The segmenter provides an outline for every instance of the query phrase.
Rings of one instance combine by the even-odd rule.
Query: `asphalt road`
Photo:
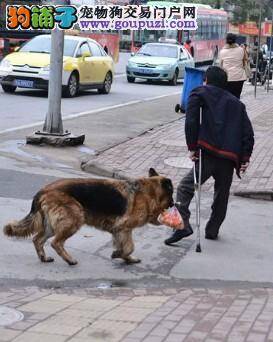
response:
[[[176,86],[171,86],[167,83],[155,83],[149,84],[145,81],[139,81],[134,84],[129,84],[124,74],[118,74],[115,79],[112,88],[111,93],[107,95],[98,94],[96,90],[92,90],[83,92],[76,98],[62,100],[62,114],[64,119],[69,116],[86,114],[86,112],[92,112],[103,109],[109,109],[115,106],[123,105],[133,103],[139,101],[145,101],[164,96],[175,94],[178,96],[182,89],[181,83]],[[5,94],[0,86],[0,115],[1,119],[0,124],[0,132],[25,126],[39,124],[44,120],[47,110],[48,103],[47,92],[38,90],[19,89],[13,94]]]

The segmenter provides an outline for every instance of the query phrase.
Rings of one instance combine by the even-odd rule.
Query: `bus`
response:
[[[179,3],[156,1],[149,1],[146,6],[160,7],[167,6],[196,6],[197,10],[197,17],[198,27],[197,31],[167,30],[155,30],[121,31],[121,42],[120,44],[121,50],[126,50],[135,53],[143,44],[151,42],[157,42],[163,39],[175,41],[181,44],[188,39],[190,39],[194,48],[194,59],[197,64],[209,63],[217,59],[218,53],[225,43],[225,37],[228,30],[228,16],[226,12],[218,9],[214,9],[208,5],[183,3]]]

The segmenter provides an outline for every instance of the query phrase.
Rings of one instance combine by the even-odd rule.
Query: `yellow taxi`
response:
[[[106,94],[110,92],[114,74],[114,64],[113,60],[96,41],[85,37],[67,35],[64,40],[63,74],[62,79],[63,92],[66,97],[75,97],[81,89],[97,89],[99,93]],[[48,89],[50,70],[51,35],[41,35],[35,37],[22,46],[19,50],[6,56],[0,63],[0,82],[4,92],[10,93],[14,93],[17,88]]]

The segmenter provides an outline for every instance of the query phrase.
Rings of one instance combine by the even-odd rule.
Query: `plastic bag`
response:
[[[174,206],[167,209],[166,209],[159,215],[158,220],[160,223],[175,229],[183,229],[184,227],[184,223],[182,218],[179,212],[176,207],[177,206]]]

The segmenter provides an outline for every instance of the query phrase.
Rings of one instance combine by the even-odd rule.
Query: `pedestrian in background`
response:
[[[210,66],[206,72],[206,85],[198,87],[193,90],[189,98],[186,114],[185,130],[187,146],[190,152],[190,157],[196,165],[197,180],[199,176],[199,170],[198,151],[201,147],[202,155],[202,164],[201,183],[206,182],[211,176],[215,179],[214,188],[214,197],[211,216],[206,226],[205,233],[205,238],[213,240],[217,239],[220,227],[225,218],[227,209],[230,187],[232,183],[234,169],[240,178],[240,172],[245,172],[248,166],[254,143],[254,135],[252,126],[247,114],[245,105],[230,93],[226,91],[227,75],[223,69],[215,66]],[[165,244],[170,245],[186,237],[190,236],[193,232],[192,228],[189,222],[190,216],[189,206],[194,195],[194,168],[180,182],[177,189],[177,201],[176,205],[184,221],[185,228],[182,230],[176,230],[171,237],[165,240]],[[200,125],[200,110],[202,107],[202,122]]]
[[[192,45],[190,44],[192,43],[190,39],[188,39],[183,45],[188,51],[193,58],[194,56],[194,49]]]
[[[257,56],[258,54],[258,67],[260,70],[260,68],[263,63],[264,58],[263,57],[263,53],[261,49],[259,49],[259,47],[258,42],[255,42],[254,45],[251,50],[250,57],[251,61],[253,65],[256,65]]]
[[[243,85],[247,77],[245,70],[246,56],[243,48],[236,44],[236,35],[232,34],[233,33],[228,33],[226,39],[226,44],[220,52],[219,58],[220,62],[220,66],[227,72],[228,78],[227,89],[235,96],[240,99],[241,94],[243,87]]]
[[[247,79],[249,80],[251,77],[252,73],[251,73],[250,56],[250,52],[247,44],[245,43],[240,46],[243,48],[245,54],[244,61],[244,67],[246,74]]]

